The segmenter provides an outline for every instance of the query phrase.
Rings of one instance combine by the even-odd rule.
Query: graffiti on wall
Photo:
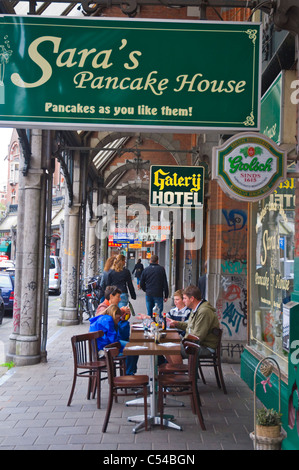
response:
[[[225,276],[221,275],[221,286],[216,306],[217,315],[223,330],[223,339],[238,340],[246,340],[247,330],[247,280],[245,276]]]
[[[223,331],[223,339],[229,341],[246,341],[247,335],[247,212],[241,209],[232,209],[228,211],[224,208],[222,212],[225,222],[222,233],[222,251],[221,256],[222,260],[221,267],[220,287],[216,303],[217,314]]]

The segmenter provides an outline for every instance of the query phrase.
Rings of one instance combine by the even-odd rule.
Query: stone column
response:
[[[16,281],[17,291],[17,304],[14,310],[14,331],[11,338],[12,342],[8,358],[18,365],[30,365],[40,362],[40,326],[41,304],[41,291],[43,284],[42,270],[43,260],[43,245],[41,241],[42,233],[41,226],[44,226],[44,211],[45,205],[44,201],[46,194],[42,187],[44,183],[42,164],[42,130],[32,130],[31,148],[32,152],[29,171],[24,180],[24,186],[20,196],[20,209],[24,212],[20,216],[20,227],[18,224],[17,261]]]
[[[93,194],[92,207],[93,212],[92,217],[88,216],[87,219],[87,227],[88,235],[86,238],[86,242],[85,246],[86,248],[85,257],[87,265],[87,277],[90,278],[98,274],[97,246],[96,229],[97,220],[95,217],[96,209],[98,202],[97,191],[95,188],[92,193]]]
[[[13,314],[13,329],[9,339],[9,346],[8,357],[13,358],[16,353],[16,340],[20,332],[20,313],[21,315],[22,282],[23,249],[24,238],[22,235],[24,232],[25,199],[25,178],[22,173],[22,169],[24,165],[24,158],[21,152],[20,157],[19,188],[18,189],[18,210],[17,227],[16,250],[15,273],[14,295]],[[18,234],[22,234],[19,237]]]
[[[67,282],[68,250],[69,227],[69,205],[68,207],[69,202],[68,193],[66,189],[65,195],[64,216],[63,244],[63,250],[61,254],[62,261],[62,265],[61,288],[61,307],[65,307],[66,305]]]
[[[80,152],[74,152],[73,161],[73,191],[74,201],[71,207],[67,208],[65,221],[66,221],[67,230],[65,232],[63,266],[64,264],[63,273],[64,278],[63,287],[63,303],[59,310],[60,316],[57,323],[63,326],[70,326],[78,323],[78,282],[80,263],[80,240],[81,218],[81,188],[80,177],[81,171]]]

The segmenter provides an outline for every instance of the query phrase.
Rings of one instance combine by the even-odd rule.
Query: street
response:
[[[8,351],[9,345],[9,338],[12,332],[13,328],[13,323],[12,312],[6,312],[3,321],[1,326],[0,324],[0,365],[6,362],[6,355]],[[51,341],[51,337],[49,335],[52,335],[56,333],[55,326],[57,322],[59,314],[60,300],[60,296],[55,294],[50,294],[49,297],[48,325],[49,330],[48,331],[48,341]],[[1,369],[0,371],[0,377],[1,375]],[[59,327],[56,328],[59,329]]]

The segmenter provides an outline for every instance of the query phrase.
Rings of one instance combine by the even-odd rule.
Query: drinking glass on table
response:
[[[147,337],[148,337],[148,332],[150,325],[151,322],[149,318],[144,318],[143,321],[144,336]]]

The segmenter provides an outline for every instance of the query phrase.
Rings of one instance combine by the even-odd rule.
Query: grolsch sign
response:
[[[274,191],[282,181],[286,180],[286,157],[284,152],[270,139],[261,134],[255,133],[238,134],[226,141],[223,145],[213,148],[213,179],[217,179],[224,192],[228,193],[232,197],[236,199],[251,202],[257,201],[264,198]]]

